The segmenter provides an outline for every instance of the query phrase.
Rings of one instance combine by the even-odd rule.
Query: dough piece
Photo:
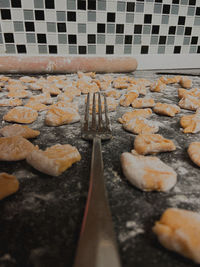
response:
[[[48,148],[44,151],[40,150],[34,151],[30,154],[28,155],[26,159],[29,164],[39,171],[47,174],[53,176],[58,176],[67,169],[74,163],[78,161],[80,161],[81,157],[77,149],[74,147],[68,144],[63,145],[59,144],[53,146]]]
[[[113,87],[117,89],[125,89],[130,85],[129,80],[130,79],[126,76],[122,77],[119,77],[115,79],[114,79],[113,83]]]
[[[50,109],[54,109],[56,107],[63,109],[68,108],[69,108],[69,107],[77,110],[78,111],[79,109],[77,104],[75,103],[67,102],[63,101],[59,101],[49,106]]]
[[[172,117],[176,116],[174,115],[180,112],[180,108],[176,105],[175,104],[159,103],[155,103],[157,104],[153,107],[153,111],[158,114],[164,115]]]
[[[80,121],[80,116],[76,109],[69,106],[64,107],[52,106],[47,112],[45,119],[45,124],[49,126],[58,126],[73,123]]]
[[[83,80],[78,80],[77,83],[77,88],[80,89],[82,94],[86,94],[91,93],[99,92],[99,86],[98,88],[97,84],[93,83],[88,83],[87,81]]]
[[[200,131],[200,109],[197,109],[196,113],[192,115],[190,115],[182,116],[180,120],[181,127],[184,128],[183,131],[185,133],[196,133]]]
[[[124,114],[123,114],[122,118],[119,118],[118,121],[123,124],[124,123],[126,123],[133,119],[133,118],[138,117],[148,118],[149,117],[152,115],[152,110],[149,108],[145,109],[135,110],[128,112],[127,112]]]
[[[57,80],[56,83],[55,81],[53,85],[60,89],[62,89],[67,86],[69,86],[69,81],[61,80]]]
[[[101,91],[103,91],[107,90],[111,88],[111,81],[107,80],[109,81],[100,81],[99,87]]]
[[[44,104],[34,101],[30,101],[24,106],[27,107],[34,109],[32,110],[41,111],[49,109],[47,108],[49,107]]]
[[[187,96],[182,98],[179,102],[180,103],[178,103],[181,108],[185,109],[192,110],[196,111],[199,107],[200,109],[200,100],[198,98],[188,95]]]
[[[1,137],[0,140],[0,160],[3,161],[16,161],[25,159],[28,154],[34,150],[38,148],[33,145],[33,144],[26,139],[20,136],[14,136],[10,137]]]
[[[162,136],[158,134],[141,134],[137,136],[136,135],[134,142],[134,149],[137,153],[142,155],[159,153],[160,152],[174,151],[176,148],[172,140],[166,139]]]
[[[16,99],[18,98],[14,99],[4,99],[0,100],[0,107],[3,106],[19,106],[23,105],[23,103],[21,99]]]
[[[116,110],[116,108],[118,105],[117,101],[113,98],[111,97],[107,97],[106,99],[108,112],[111,112]],[[90,101],[89,110],[90,114],[92,114],[93,98],[94,97],[90,97]],[[104,101],[104,97],[101,96],[101,106],[102,112],[104,112],[104,108],[105,106]],[[97,95],[95,96],[96,106],[95,104],[96,108],[96,113],[98,113],[98,97]],[[86,97],[85,101],[86,103],[87,99]]]
[[[37,111],[33,110],[32,108],[24,107],[16,107],[8,111],[8,113],[3,116],[3,120],[10,122],[25,123],[31,123],[35,121],[37,119],[38,115]]]
[[[81,90],[74,86],[66,86],[68,87],[64,87],[63,90],[64,94],[66,94],[68,96],[75,97],[76,96],[80,96],[81,94]]]
[[[8,196],[13,194],[18,191],[19,187],[19,183],[16,177],[12,175],[5,173],[0,173],[0,200],[1,200]]]
[[[7,85],[6,88],[8,91],[25,90],[29,88],[27,86],[22,84],[23,83],[14,83],[9,85]]]
[[[134,100],[131,105],[132,105],[133,108],[143,108],[152,107],[156,104],[155,103],[153,98],[138,98]]]
[[[25,98],[30,97],[31,93],[26,91],[27,90],[23,90],[19,89],[21,90],[13,90],[9,92],[6,96],[10,98]]]
[[[56,85],[52,84],[48,84],[45,86],[43,86],[42,91],[44,93],[50,94],[51,95],[56,96],[62,93],[61,92],[61,91]]]
[[[159,222],[158,220],[153,228],[153,232],[157,235],[158,239],[163,246],[168,249],[176,252],[188,258],[192,259],[195,263],[200,263],[200,216],[198,213],[182,209],[174,208],[168,208],[162,215]]]
[[[195,88],[188,90],[181,88],[179,88],[178,91],[178,96],[180,99],[184,97],[187,97],[188,95],[198,98],[200,98],[200,90],[199,88]]]
[[[176,184],[177,176],[174,170],[159,159],[159,158],[151,156],[144,156],[136,154],[135,155],[127,152],[123,152],[121,156],[121,163],[123,172],[126,178],[135,186],[140,189],[144,191],[161,191],[165,192],[169,190]]]
[[[84,78],[84,76],[91,77],[91,78],[95,78],[96,77],[96,73],[94,72],[90,72],[84,73],[80,71],[78,71],[77,74],[79,78]]]
[[[69,103],[73,101],[73,99],[70,95],[69,97],[67,96],[63,93],[59,95],[57,99],[59,100],[57,101],[63,101]]]
[[[28,83],[33,83],[37,81],[38,80],[34,77],[26,76],[22,76],[24,77],[20,77],[19,79],[21,82]]]
[[[35,130],[32,129],[27,126],[26,126],[15,124],[7,126],[6,126],[0,129],[0,134],[5,137],[20,136],[29,139],[29,138],[33,138],[37,137],[40,133],[39,131]]]
[[[146,90],[146,86],[143,84],[132,84],[127,88],[127,92],[131,91],[135,91],[136,92],[140,95],[146,95],[147,91]]]
[[[106,96],[108,97],[112,97],[116,99],[120,98],[121,94],[120,92],[114,89],[110,90],[107,90],[105,93]]]
[[[52,104],[53,102],[53,101],[50,94],[48,93],[44,93],[39,95],[33,96],[31,97],[30,100],[31,101],[39,102],[43,104]]]
[[[184,88],[191,88],[192,86],[192,81],[187,77],[181,77],[180,81],[179,82],[180,85]]]
[[[141,79],[137,79],[137,84],[140,85],[141,84],[145,86],[145,87],[149,87],[150,86],[152,82],[147,79],[143,78],[139,78]]]
[[[147,134],[154,133],[158,132],[159,128],[156,124],[157,123],[153,122],[141,117],[136,117],[127,122],[123,124],[123,128],[126,130],[135,134],[143,134],[141,133]]]
[[[127,107],[131,105],[131,104],[139,95],[139,94],[133,91],[128,92],[125,96],[124,94],[124,96],[120,101],[120,105],[123,106]]]
[[[153,92],[159,92],[163,91],[166,87],[166,84],[162,82],[159,80],[154,82],[150,85],[150,91]]]
[[[30,89],[35,91],[40,90],[42,90],[43,86],[38,82],[36,83],[31,83],[29,86]]]
[[[189,146],[187,151],[190,158],[196,165],[200,167],[200,142],[192,142]]]
[[[1,74],[0,79],[0,80],[5,82],[9,81],[10,78],[6,76],[2,76]]]

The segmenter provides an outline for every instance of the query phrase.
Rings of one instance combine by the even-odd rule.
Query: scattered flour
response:
[[[119,237],[120,242],[124,242],[128,240],[129,239],[133,238],[138,235],[144,233],[144,229],[140,228],[142,227],[140,226],[134,221],[127,221],[126,224],[126,228],[128,228],[128,231],[124,232],[126,231],[121,232],[118,237]]]

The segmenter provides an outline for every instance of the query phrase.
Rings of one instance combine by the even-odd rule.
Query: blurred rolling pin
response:
[[[126,72],[131,72],[137,69],[137,62],[135,58],[131,57],[124,56],[120,57],[112,56],[97,57],[79,56],[26,56],[21,55],[19,56],[0,56],[0,73],[71,73],[79,71],[88,72],[92,71],[101,73]]]

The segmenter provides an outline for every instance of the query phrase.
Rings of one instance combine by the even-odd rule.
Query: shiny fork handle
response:
[[[115,236],[112,220],[105,189],[103,171],[103,164],[101,148],[101,140],[98,136],[93,139],[93,146],[91,166],[90,179],[90,183],[87,202],[80,235],[75,261],[74,267],[121,267]]]

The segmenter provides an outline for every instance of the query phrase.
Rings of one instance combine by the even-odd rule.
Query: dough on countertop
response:
[[[200,213],[190,211],[182,209],[174,208],[168,208],[162,215],[159,221],[156,222],[153,228],[153,232],[157,235],[158,239],[163,246],[168,249],[176,252],[188,258],[192,259],[195,263],[200,263]]]
[[[5,173],[0,173],[0,200],[1,200],[6,197],[18,191],[19,187],[19,183],[16,177],[12,175]]]
[[[33,110],[32,108],[26,107],[16,107],[10,110],[3,116],[3,120],[10,122],[25,123],[31,123],[35,121],[37,119],[38,115],[37,111]]]
[[[196,97],[190,95],[186,95],[186,96],[182,98],[179,102],[179,105],[181,108],[195,111],[199,108],[200,108],[200,100]]]
[[[196,133],[200,131],[200,108],[198,109],[197,109],[195,114],[182,116],[180,120],[181,127],[185,128],[183,130],[184,133]]]
[[[164,115],[172,117],[176,116],[174,115],[180,112],[180,107],[174,104],[160,103],[161,102],[157,103],[156,104],[153,108],[153,111],[158,114]]]
[[[19,106],[23,105],[23,103],[21,99],[13,98],[15,99],[1,99],[0,102],[0,107],[3,106]]]
[[[4,127],[0,129],[0,135],[4,136],[5,137],[20,136],[26,138],[26,139],[33,138],[37,137],[40,133],[39,131],[35,130],[32,129],[27,126],[25,126],[17,124],[12,124],[14,125],[9,125]]]
[[[155,103],[153,98],[138,98],[134,100],[131,105],[132,105],[133,108],[146,108],[155,106]]]
[[[190,144],[187,151],[190,158],[196,165],[200,167],[200,142],[194,142],[190,143]]]
[[[152,114],[152,110],[149,108],[145,108],[147,109],[142,109],[130,111],[123,114],[122,118],[118,118],[118,121],[123,124],[123,123],[127,123],[128,122],[132,119],[136,117],[140,117],[147,118],[151,116]]]
[[[123,128],[126,130],[131,132],[135,134],[140,134],[145,133],[147,134],[154,133],[158,132],[159,128],[156,123],[141,117],[136,117],[125,123],[123,123]]]
[[[180,81],[179,82],[180,85],[184,88],[191,88],[192,86],[192,80],[191,80],[187,77],[181,77]]]
[[[129,91],[128,93],[124,95],[122,99],[120,99],[120,105],[126,107],[130,106],[133,101],[139,96],[139,94],[133,91]]]

